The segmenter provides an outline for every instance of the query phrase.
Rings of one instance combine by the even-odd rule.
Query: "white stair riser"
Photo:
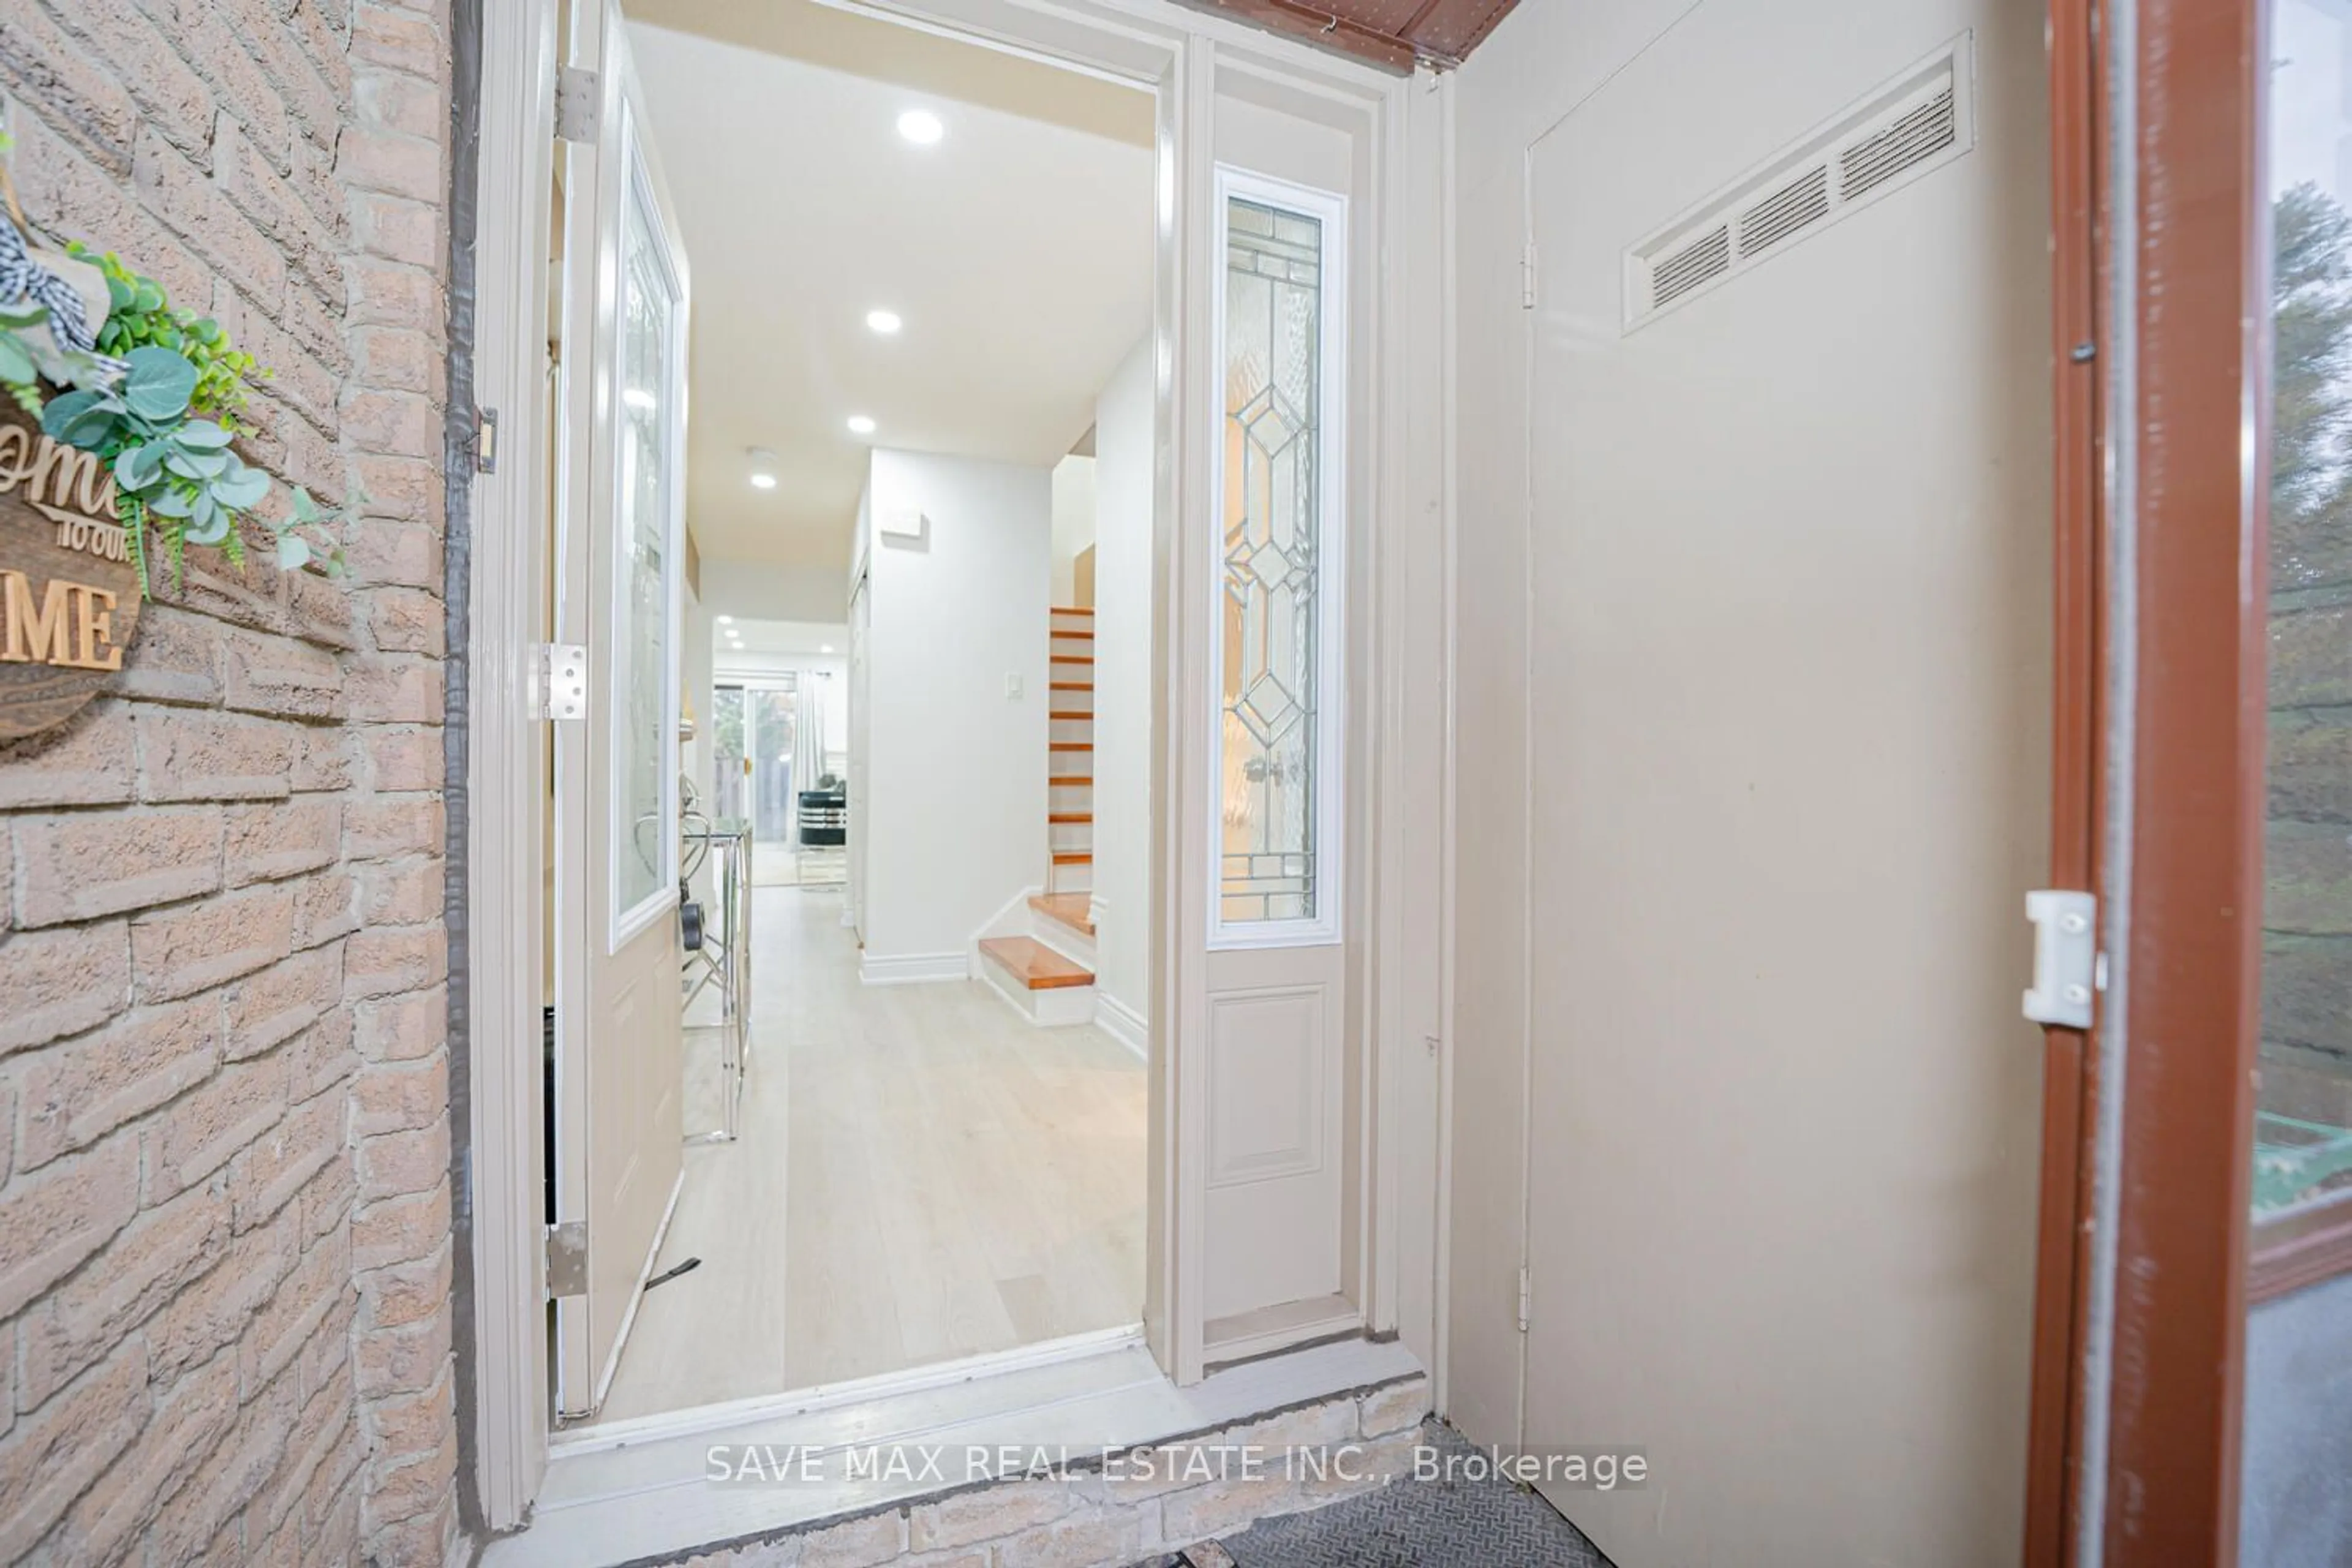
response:
[[[1068,1026],[1093,1022],[1096,1007],[1096,991],[1092,985],[1066,987],[1032,991],[1016,981],[1004,967],[992,959],[983,958],[982,965],[984,977],[1000,996],[1036,1025],[1051,1027]]]

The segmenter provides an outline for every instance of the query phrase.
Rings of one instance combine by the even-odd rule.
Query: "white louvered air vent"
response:
[[[1730,266],[1730,246],[1728,229],[1718,225],[1658,261],[1652,275],[1653,298],[1661,306],[1726,273]]]
[[[1783,152],[1631,247],[1625,257],[1624,330],[1631,331],[1840,219],[1970,150],[1974,140],[1971,83],[1972,37],[1964,33],[1932,56],[1884,85]]]

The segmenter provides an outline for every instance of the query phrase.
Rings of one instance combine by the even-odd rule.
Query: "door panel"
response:
[[[2019,1016],[2028,955],[2021,898],[2046,864],[2049,698],[2046,173],[2041,9],[2020,0],[1898,0],[1880,7],[1706,0],[1530,150],[1530,205],[1539,267],[1531,355],[1532,1119],[1527,1444],[1639,1447],[1652,1476],[1643,1489],[1549,1493],[1619,1565],[2013,1562],[2020,1536],[2033,1246],[2040,1037]],[[1951,156],[1811,229],[1783,203],[1777,240],[1733,226],[1724,276],[1628,331],[1627,289],[1652,285],[1628,251],[1721,192],[1737,213],[1784,188],[1778,155],[1816,143],[1945,44],[1967,31]],[[1866,187],[1854,160],[1828,153],[1830,203]]]
[[[578,263],[566,283],[562,553],[558,640],[587,646],[589,693],[585,721],[558,726],[559,1220],[585,1222],[586,1292],[559,1299],[559,1409],[569,1417],[591,1414],[608,1385],[679,1180],[682,1160],[677,837],[678,722],[687,273],[627,58],[618,0],[601,0],[575,50],[575,63],[598,71],[603,99],[596,142],[568,147],[567,255]]]

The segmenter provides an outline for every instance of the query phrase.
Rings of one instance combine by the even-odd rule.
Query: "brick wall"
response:
[[[0,81],[17,142],[13,178],[36,225],[114,250],[224,324],[277,374],[257,397],[251,457],[327,496],[368,496],[349,543],[356,587],[194,557],[185,585],[144,616],[120,688],[62,730],[0,754],[0,1561],[438,1565],[454,1533],[447,1087],[441,912],[441,497],[447,16],[430,0],[7,0],[0,22]]]
[[[1360,1393],[1310,1404],[1270,1417],[1124,1454],[1118,1472],[1100,1468],[989,1484],[906,1505],[891,1506],[723,1550],[667,1559],[688,1568],[1088,1568],[1162,1561],[1173,1551],[1243,1531],[1256,1521],[1328,1505],[1410,1478],[1431,1403],[1428,1379],[1417,1376]],[[1318,1470],[1286,1458],[1296,1452],[1323,1455],[1329,1468]],[[1244,1468],[1243,1457],[1253,1452],[1256,1468]]]

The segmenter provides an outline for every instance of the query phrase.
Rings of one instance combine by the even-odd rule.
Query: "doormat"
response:
[[[1137,1568],[1613,1568],[1607,1558],[1538,1494],[1504,1479],[1409,1480],[1323,1508],[1262,1521],[1245,1531],[1196,1546]],[[1425,1440],[1442,1451],[1470,1455],[1474,1447],[1451,1428],[1433,1421],[1424,1426]]]

